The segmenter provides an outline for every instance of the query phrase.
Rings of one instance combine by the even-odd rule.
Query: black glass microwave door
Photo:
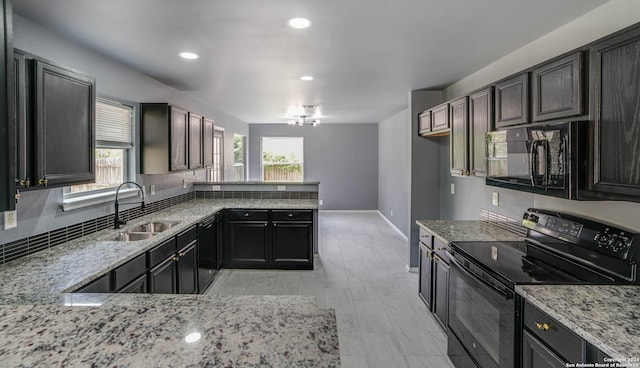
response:
[[[513,299],[508,299],[503,295],[481,282],[465,274],[453,263],[450,277],[449,326],[473,359],[478,363],[481,368],[512,368],[514,357],[515,320],[514,316],[515,308]]]
[[[530,152],[530,143],[526,141],[494,142],[488,141],[488,165],[487,172],[489,178],[515,184],[528,185],[530,186],[532,182],[530,166],[531,164],[529,150]]]

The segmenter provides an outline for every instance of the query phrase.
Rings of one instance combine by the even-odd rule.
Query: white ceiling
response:
[[[407,107],[407,92],[413,89],[444,87],[602,4],[603,0],[270,0],[14,0],[14,12],[167,84],[249,123],[286,123],[284,116],[288,105],[319,104],[324,116],[323,122],[344,123],[376,123]],[[295,30],[286,25],[290,17],[308,17],[313,24],[307,30]],[[182,60],[178,55],[181,51],[194,51],[201,57],[194,61]],[[298,79],[303,75],[312,75],[316,79],[308,83]]]

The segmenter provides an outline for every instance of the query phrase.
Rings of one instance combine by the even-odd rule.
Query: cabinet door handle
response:
[[[47,186],[48,184],[48,179],[44,178],[40,178],[38,181],[39,184],[42,185]]]
[[[179,257],[184,257],[185,255],[185,253],[179,253],[179,255],[178,253]]]
[[[429,235],[421,235],[421,238],[429,238]]]
[[[293,218],[293,214],[291,213],[290,212],[287,216],[291,218],[292,216]]]
[[[545,323],[539,323],[537,322],[535,323],[537,328],[542,331],[547,331],[552,327],[549,324]]]
[[[249,213],[245,213],[244,216],[244,217],[248,217],[251,215]]]
[[[446,250],[446,247],[438,247],[437,250],[441,251],[442,250]]]
[[[178,261],[178,257],[174,257],[176,256],[172,257],[173,262],[174,261]]]

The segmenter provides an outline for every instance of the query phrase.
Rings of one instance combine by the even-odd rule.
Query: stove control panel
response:
[[[624,254],[628,251],[631,246],[632,240],[632,236],[631,236],[623,231],[611,228],[606,228],[602,231],[598,232],[597,231],[593,237],[593,241],[596,242],[597,246],[611,251],[615,253]]]

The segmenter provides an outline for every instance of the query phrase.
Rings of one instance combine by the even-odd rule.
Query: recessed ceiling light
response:
[[[310,81],[314,79],[314,77],[312,76],[305,75],[307,76],[301,76],[300,79],[304,81]]]
[[[304,18],[293,18],[288,21],[288,25],[293,28],[300,29],[308,28],[311,24],[311,23],[308,19]]]
[[[183,52],[179,54],[182,58],[189,59],[197,59],[199,56],[197,54],[190,52]]]

